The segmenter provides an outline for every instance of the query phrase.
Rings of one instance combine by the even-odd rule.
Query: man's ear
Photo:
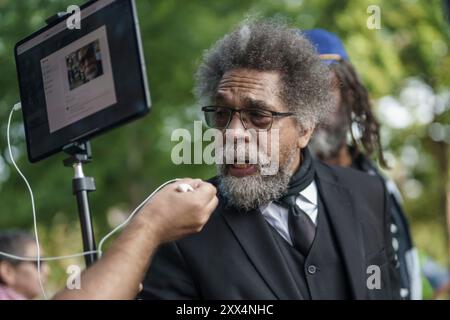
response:
[[[4,262],[0,262],[0,278],[3,283],[7,286],[11,286],[15,284],[16,273],[13,266],[8,262],[6,261],[2,261]]]
[[[315,127],[314,125],[308,128],[302,128],[301,130],[301,134],[298,138],[297,142],[297,146],[301,149],[305,148],[308,144],[314,131]]]

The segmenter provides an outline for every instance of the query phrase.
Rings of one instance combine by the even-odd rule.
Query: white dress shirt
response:
[[[288,209],[287,209],[272,202],[267,205],[260,208],[260,210],[266,220],[286,241],[292,245],[288,224]],[[318,204],[318,193],[316,183],[313,181],[310,185],[300,192],[296,199],[296,203],[310,218],[317,226]]]

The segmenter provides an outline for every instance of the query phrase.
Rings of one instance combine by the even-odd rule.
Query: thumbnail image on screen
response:
[[[100,44],[98,39],[94,41],[70,54],[66,58],[67,71],[70,91],[71,90],[75,89],[88,82],[104,74],[103,71]]]
[[[117,103],[117,99],[113,75],[106,27],[102,26],[72,43],[58,50],[41,60],[41,65],[50,134],[63,128]]]

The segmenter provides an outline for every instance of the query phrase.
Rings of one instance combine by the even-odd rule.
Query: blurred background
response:
[[[202,119],[192,92],[193,75],[204,51],[247,16],[282,17],[292,26],[303,29],[324,28],[337,33],[343,40],[352,61],[369,90],[382,126],[382,141],[391,169],[384,172],[396,182],[404,198],[404,207],[410,222],[414,240],[422,259],[429,257],[448,269],[450,261],[450,172],[449,168],[450,120],[450,37],[449,0],[363,0],[343,1],[321,0],[224,0],[219,1],[137,0],[141,29],[154,109],[147,117],[115,130],[92,141],[94,162],[85,167],[85,173],[96,178],[97,191],[90,196],[97,240],[122,221],[136,205],[161,183],[172,178],[189,176],[207,179],[215,174],[214,167],[203,165],[173,165],[170,152],[177,142],[171,142],[172,129],[185,128],[193,133],[193,121]],[[76,0],[0,0],[0,229],[21,228],[32,231],[31,203],[25,185],[13,168],[7,155],[6,128],[8,113],[19,98],[13,51],[15,43],[44,25],[45,19],[59,11],[65,11],[68,5],[84,3]],[[21,113],[15,113],[11,135],[15,157],[34,189],[41,242],[46,255],[64,255],[83,251],[76,204],[71,189],[72,170],[63,166],[64,155],[60,154],[37,164],[30,164],[27,160]],[[50,293],[65,285],[67,266],[71,264],[83,265],[83,258],[50,263],[51,273],[47,289]],[[369,29],[366,22],[370,15],[366,9],[372,4],[380,7],[381,29]],[[431,298],[432,291],[430,284],[424,281],[424,298]]]

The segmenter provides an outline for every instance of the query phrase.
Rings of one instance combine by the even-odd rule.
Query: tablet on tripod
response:
[[[15,54],[26,137],[28,157],[31,162],[36,162],[63,150],[73,144],[87,141],[93,137],[129,121],[143,116],[149,111],[151,104],[136,9],[134,0],[99,0],[89,2],[81,7],[81,29],[69,29],[66,22],[67,16],[59,18],[16,44]]]

